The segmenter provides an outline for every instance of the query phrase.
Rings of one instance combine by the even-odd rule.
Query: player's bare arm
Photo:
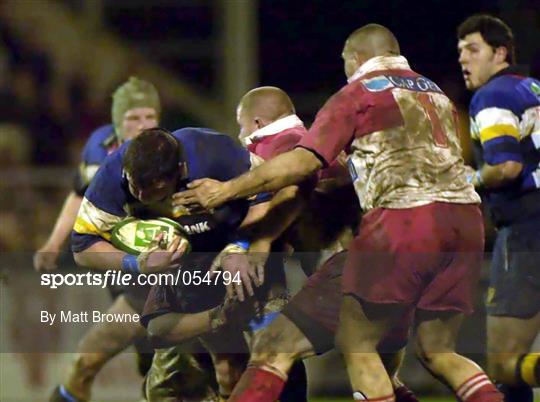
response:
[[[175,313],[173,312],[156,317],[149,322],[147,330],[149,338],[154,346],[160,348],[180,344],[207,332],[211,331],[212,327],[211,324],[212,320],[211,313],[212,309],[198,313],[190,314]]]
[[[256,266],[251,264],[247,255],[247,252],[250,246],[247,240],[243,242],[235,242],[228,244],[215,259],[210,270],[211,274],[219,270],[230,272],[232,276],[239,274],[240,278],[240,282],[233,282],[227,285],[226,288],[228,298],[237,298],[241,301],[245,300],[244,293],[244,287],[249,297],[254,295],[254,287],[259,286],[263,281],[264,271],[257,271]],[[269,201],[251,206],[239,229],[240,233],[244,234],[243,227],[261,219],[267,213],[270,203]]]
[[[75,262],[80,266],[104,271],[111,270],[123,270],[123,261],[127,254],[117,249],[110,243],[103,240],[95,243],[86,249],[80,252],[74,253]],[[160,249],[158,245],[153,247],[147,252],[141,254],[138,259],[138,265],[141,273],[151,273],[164,271],[173,268],[178,265],[180,259],[186,251],[186,244],[182,242],[180,237],[176,237],[169,245],[166,250]],[[159,238],[156,238],[156,243],[159,243]]]
[[[122,260],[125,256],[127,254],[117,249],[113,245],[108,242],[103,240],[95,243],[81,252],[77,252],[73,254],[75,262],[80,266],[100,270],[121,270],[122,264]]]
[[[33,260],[34,268],[38,271],[47,271],[57,269],[57,262],[62,246],[67,238],[70,234],[83,198],[73,191],[67,196],[56,222],[54,228],[46,242],[36,253]]]
[[[509,184],[518,178],[523,168],[523,164],[515,161],[507,161],[503,163],[495,165],[484,164],[477,174],[474,175],[472,182],[476,188],[498,188]]]
[[[217,257],[212,270],[220,268],[234,274],[239,271],[242,279],[240,284],[234,282],[227,286],[227,293],[229,297],[236,297],[240,300],[244,301],[244,286],[248,295],[252,297],[254,287],[262,285],[264,278],[264,269],[272,244],[290,225],[296,218],[300,212],[303,204],[303,198],[298,186],[288,186],[276,193],[270,202],[262,203],[251,207],[240,228],[241,232],[246,234],[250,241],[248,253],[235,251],[222,253]]]
[[[196,313],[185,314],[185,313],[170,312],[151,319],[148,324],[147,330],[150,338],[153,345],[158,348],[177,345],[187,342],[197,337],[218,329],[224,325],[234,323],[240,325],[248,321],[252,317],[256,307],[256,303],[252,298],[250,303],[243,303],[230,299],[226,299],[222,304],[211,309]]]
[[[295,185],[284,188],[277,192],[269,203],[266,213],[253,222],[244,222],[242,230],[247,233],[250,238],[255,239],[251,242],[250,251],[254,251],[254,243],[262,244],[267,243],[271,244],[275,240],[292,224],[299,214],[304,203],[304,197],[299,187]]]
[[[176,202],[183,205],[199,204],[206,208],[214,208],[230,200],[244,198],[257,193],[268,191],[275,191],[287,186],[301,182],[306,179],[323,166],[321,162],[313,152],[303,148],[295,148],[295,149],[275,157],[256,168],[228,182],[222,182],[206,179],[195,180],[188,185],[189,190],[174,196]]]

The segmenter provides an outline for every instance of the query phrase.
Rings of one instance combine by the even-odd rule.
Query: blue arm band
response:
[[[125,272],[139,274],[140,272],[137,256],[128,254],[123,257],[122,264],[122,270]]]
[[[235,241],[234,241],[230,244],[234,244],[242,248],[247,251],[248,249],[249,251],[250,243],[248,240],[237,240]]]

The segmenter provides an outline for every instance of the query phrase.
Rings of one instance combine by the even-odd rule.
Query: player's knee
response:
[[[295,361],[304,357],[305,347],[293,336],[285,336],[288,332],[275,328],[265,330],[255,338],[249,364],[252,366],[269,367],[281,373],[287,373],[293,365]]]
[[[445,365],[449,356],[454,354],[449,350],[434,348],[417,341],[415,345],[415,352],[417,357],[423,365],[427,367],[431,370],[437,373],[441,371],[441,367]]]
[[[515,375],[516,371],[517,356],[513,356],[510,354],[487,354],[487,370],[488,374],[493,381],[511,385],[515,383],[516,381]]]
[[[272,329],[268,328],[260,333],[256,334],[253,339],[253,344],[251,350],[253,355],[272,355],[277,353],[279,346],[287,340],[278,333]]]
[[[285,378],[295,362],[299,358],[297,353],[275,352],[267,353],[257,353],[251,355],[249,365],[257,367],[264,367],[274,372],[280,373]]]

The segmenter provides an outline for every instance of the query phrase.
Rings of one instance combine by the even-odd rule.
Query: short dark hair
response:
[[[462,39],[466,36],[473,33],[478,32],[480,33],[485,42],[493,48],[506,47],[507,51],[506,61],[510,64],[515,64],[515,49],[513,33],[509,26],[500,19],[490,15],[484,14],[478,14],[470,17],[460,24],[457,30],[458,39]]]
[[[175,178],[179,173],[179,165],[182,161],[183,150],[179,141],[168,131],[158,127],[144,130],[143,129],[142,133],[129,142],[126,152],[123,159],[123,167],[125,172],[129,174],[134,182],[138,185],[142,186],[149,185],[159,180],[166,180]]]

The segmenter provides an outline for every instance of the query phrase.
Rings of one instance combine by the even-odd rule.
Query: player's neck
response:
[[[496,75],[510,66],[509,63],[505,62],[493,67],[492,73],[490,78],[494,77]]]

